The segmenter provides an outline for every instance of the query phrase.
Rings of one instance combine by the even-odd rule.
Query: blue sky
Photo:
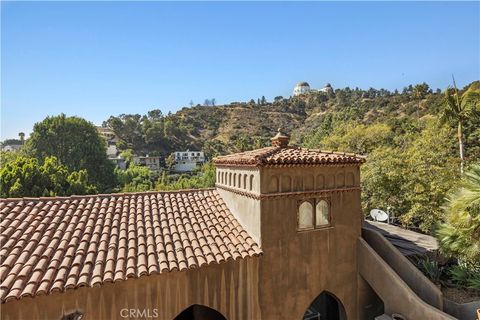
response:
[[[177,110],[190,102],[201,103],[207,98],[216,98],[217,103],[247,100],[265,95],[269,100],[278,95],[289,96],[296,82],[308,81],[312,87],[321,87],[328,81],[335,87],[369,87],[393,89],[425,81],[435,88],[444,88],[450,84],[452,72],[461,86],[480,78],[480,2],[393,2],[326,2],[177,2],[1,2],[1,138],[15,138],[20,131],[30,134],[34,123],[49,115],[62,113],[81,116],[98,125],[110,116],[125,113],[143,113],[157,107],[165,113]]]

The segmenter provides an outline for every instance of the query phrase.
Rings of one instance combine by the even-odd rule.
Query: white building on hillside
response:
[[[306,82],[299,82],[294,88],[293,92],[293,96],[298,96],[312,92],[321,92],[328,93],[333,92],[333,89],[330,83],[327,83],[323,88],[319,89],[315,89],[311,88],[309,84]]]
[[[96,127],[98,134],[104,138],[107,144],[107,145],[114,144],[117,142],[118,142],[118,138],[112,129],[105,127],[100,126],[96,126]]]
[[[18,151],[22,146],[23,145],[12,144],[8,144],[10,145],[5,145],[2,147],[2,151]]]
[[[149,168],[153,171],[159,171],[161,168],[160,163],[161,157],[159,156],[151,156],[147,155],[145,156],[134,156],[133,158],[133,162],[138,165],[143,166],[145,166]]]
[[[306,82],[300,82],[294,87],[293,94],[295,96],[299,96],[299,95],[307,93],[311,91],[310,85]]]
[[[203,164],[205,161],[205,157],[203,151],[192,151],[186,150],[188,151],[178,151],[174,153],[175,163],[174,167],[174,171],[179,172],[188,172],[193,170],[199,165]]]

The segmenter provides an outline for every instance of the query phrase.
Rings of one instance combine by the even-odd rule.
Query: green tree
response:
[[[63,114],[58,116],[48,117],[42,121],[34,125],[33,133],[28,141],[28,148],[31,154],[42,161],[50,156],[54,156],[71,171],[87,170],[89,183],[94,184],[100,190],[105,191],[109,190],[115,185],[114,164],[107,158],[105,141],[99,136],[94,125],[84,119],[77,117],[67,117]]]
[[[120,155],[125,161],[127,166],[133,163],[133,151],[130,149],[128,149],[121,152]]]
[[[465,156],[464,149],[464,142],[463,129],[465,124],[472,119],[478,119],[480,116],[479,104],[480,106],[480,89],[478,83],[473,84],[462,94],[460,94],[454,82],[454,88],[448,88],[445,92],[445,98],[444,107],[441,118],[442,123],[448,123],[457,126],[457,135],[460,159],[460,172],[463,173],[464,169]]]
[[[454,143],[450,138],[453,130],[446,126],[439,127],[436,118],[431,118],[427,117],[424,121],[425,128],[421,132],[415,139],[410,142],[402,155],[404,161],[402,173],[405,178],[402,188],[402,192],[408,208],[402,215],[401,220],[404,225],[418,227],[425,232],[431,232],[438,221],[443,218],[444,213],[441,207],[447,194],[455,185],[459,177],[458,170],[458,161],[454,155]]]
[[[119,184],[123,192],[130,192],[147,191],[153,189],[153,176],[152,172],[148,167],[140,166],[130,163],[129,167],[125,170],[123,170],[116,168],[115,171]]]
[[[383,145],[388,145],[393,140],[393,133],[390,127],[386,124],[379,123],[370,125],[358,124],[351,122],[342,124],[338,124],[329,135],[320,140],[320,147],[332,150],[339,150],[353,152],[361,154],[367,154],[374,150],[377,147]]]
[[[413,90],[412,94],[414,99],[424,99],[429,92],[430,89],[428,84],[424,82],[425,83],[418,84],[413,87]]]
[[[369,154],[366,164],[362,166],[362,205],[366,215],[371,209],[378,208],[385,209],[389,207],[394,208],[393,214],[398,215],[409,211],[409,206],[406,200],[403,187],[407,178],[403,173],[405,164],[403,154],[396,148],[389,146],[382,146],[374,150]]]
[[[472,265],[477,268],[480,268],[480,164],[475,164],[464,175],[459,189],[451,193],[445,208],[446,212],[446,217],[445,222],[440,224],[437,230],[437,235],[441,251],[450,256],[455,256],[465,263]]]
[[[130,148],[137,152],[141,151],[145,147],[144,130],[142,123],[142,116],[138,114],[122,114],[117,117],[111,116],[105,123],[105,125],[113,130],[120,140],[120,142],[118,145],[121,149],[125,149]]]
[[[455,184],[460,174],[456,168],[458,163],[454,149],[454,142],[449,138],[452,133],[452,129],[446,126],[439,126],[436,117],[425,117],[420,122],[417,128],[410,129],[392,141],[387,139],[388,143],[382,143],[369,153],[366,164],[362,168],[362,203],[365,214],[374,208],[392,208],[393,212],[404,226],[419,228],[425,232],[430,232],[437,221],[443,217],[443,211],[441,207],[448,192]]]
[[[165,164],[167,169],[172,170],[175,164],[175,158],[174,154],[170,154],[165,160]]]
[[[251,149],[251,145],[250,140],[248,136],[244,134],[242,134],[235,139],[235,145],[236,149],[240,152],[247,151],[245,150]]]
[[[62,165],[56,157],[46,157],[42,165],[39,163],[38,159],[19,156],[4,164],[0,170],[0,193],[1,197],[49,196],[79,194],[96,193],[95,186],[88,183],[88,173],[84,170],[69,172],[66,166]]]
[[[176,178],[167,176],[165,171],[157,182],[155,188],[158,190],[175,190],[188,189],[209,188],[215,186],[215,168],[213,164],[207,161],[202,167],[198,173],[192,176],[188,175],[182,175]]]
[[[25,133],[23,132],[21,132],[18,134],[22,145],[24,144]]]

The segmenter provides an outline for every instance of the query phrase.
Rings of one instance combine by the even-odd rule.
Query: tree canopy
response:
[[[85,170],[73,171],[69,171],[66,166],[62,165],[56,157],[52,156],[46,157],[41,165],[37,158],[31,158],[23,156],[19,156],[11,159],[2,158],[8,162],[2,162],[2,167],[0,170],[0,196],[5,197],[44,196],[61,196],[65,195],[94,193],[97,191],[94,185],[88,184],[88,174]]]
[[[43,162],[50,156],[56,157],[68,170],[73,171],[85,170],[88,174],[88,179],[89,183],[95,185],[99,191],[108,191],[115,185],[114,164],[107,159],[105,141],[100,137],[94,125],[84,119],[77,117],[68,117],[63,114],[58,116],[48,117],[42,121],[34,125],[33,131],[28,141],[27,149],[30,154]]]

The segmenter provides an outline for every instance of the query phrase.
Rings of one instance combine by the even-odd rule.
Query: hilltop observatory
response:
[[[323,88],[319,89],[312,89],[310,86],[307,82],[299,82],[294,88],[293,92],[293,96],[298,96],[312,92],[322,92],[327,93],[334,92],[334,91],[330,83],[327,83]]]

